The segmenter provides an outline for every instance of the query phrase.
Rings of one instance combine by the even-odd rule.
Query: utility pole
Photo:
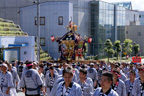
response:
[[[37,61],[41,60],[40,59],[40,0],[37,0]]]

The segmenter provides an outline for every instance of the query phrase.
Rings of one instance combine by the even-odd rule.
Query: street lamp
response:
[[[120,51],[121,55],[120,53],[121,57],[120,55],[121,59],[121,64],[122,62],[122,45],[126,44],[125,43],[121,43],[121,53]]]
[[[33,1],[33,3],[37,4],[37,40],[36,38],[37,42],[36,40],[37,44],[37,61],[41,60],[40,59],[40,0],[36,0],[38,1]]]
[[[34,3],[35,4],[37,4],[37,40],[36,38],[37,42],[36,40],[37,44],[37,61],[41,60],[40,59],[40,0],[27,0]]]

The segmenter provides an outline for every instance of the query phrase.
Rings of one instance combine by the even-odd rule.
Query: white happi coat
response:
[[[94,96],[102,96],[100,95],[102,88],[100,87],[96,89],[93,95]],[[119,96],[112,88],[109,93],[106,95],[103,96]]]
[[[133,96],[141,96],[141,89],[140,84],[140,80],[139,79],[141,78],[136,78],[134,82],[132,93]],[[144,96],[144,89],[143,92],[142,96]]]
[[[82,84],[79,79],[78,83],[81,87],[82,93],[83,95],[81,96],[92,96],[93,94],[93,82],[91,78],[87,77],[85,84]]]
[[[119,96],[127,96],[126,91],[126,87],[124,82],[120,79],[119,78],[119,83],[116,89],[116,93],[117,92]]]
[[[29,69],[25,71],[22,75],[20,83],[20,87],[22,88],[26,88],[26,94],[30,95],[34,95],[39,94],[38,91],[39,90],[35,90],[31,91],[27,90],[28,88],[31,89],[29,88],[34,89],[38,89],[38,86],[42,86],[43,84],[43,82],[38,72],[34,69]]]
[[[2,71],[0,74],[0,88],[3,90],[1,90],[3,95],[1,96],[5,95],[3,96],[11,96],[12,95],[11,90],[12,87],[14,87],[13,82],[12,74],[11,73],[7,71],[4,75]],[[9,93],[10,94],[6,94],[7,88],[10,87],[11,87]]]
[[[129,96],[133,96],[132,93],[132,89],[130,89],[130,85],[131,86],[134,84],[129,80],[131,79],[127,79],[126,81],[125,79],[126,90],[127,94],[130,93]],[[133,88],[132,86],[131,88]],[[130,91],[130,92],[129,93],[129,91]]]
[[[53,79],[52,79],[50,74],[47,74],[45,78],[46,90],[48,94],[49,94],[51,90],[50,91],[50,87],[52,87],[57,79],[58,78],[58,74],[54,74]]]
[[[80,85],[74,82],[73,83],[71,89],[67,95],[65,96],[82,96],[82,93]],[[64,87],[62,87],[64,83],[64,81],[60,83],[59,84],[56,90],[56,95],[54,96],[61,96],[61,90],[63,92],[62,88]],[[64,86],[65,86],[65,85],[64,84]]]

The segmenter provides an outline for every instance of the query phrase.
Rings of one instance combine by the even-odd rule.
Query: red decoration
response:
[[[132,62],[137,63],[141,63],[141,57],[138,57],[136,54],[136,57],[132,57]]]
[[[92,42],[92,38],[90,37],[88,40],[89,44],[90,43]]]
[[[55,39],[53,35],[51,37],[52,42],[54,42]]]

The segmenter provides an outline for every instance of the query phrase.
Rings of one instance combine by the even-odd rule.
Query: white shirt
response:
[[[66,91],[65,85],[64,84],[63,92],[63,96],[65,95]]]

